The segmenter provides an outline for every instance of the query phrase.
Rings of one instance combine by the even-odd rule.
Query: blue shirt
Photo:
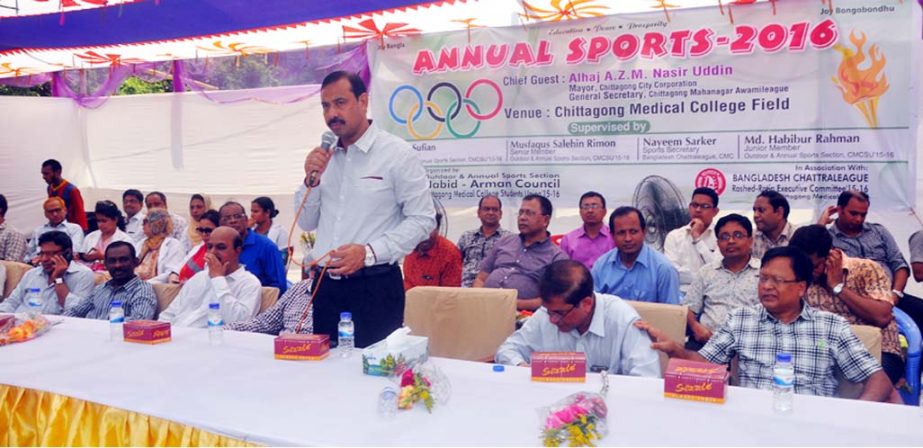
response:
[[[602,293],[616,295],[624,299],[630,300],[676,304],[680,304],[679,274],[668,259],[662,254],[651,249],[648,244],[644,244],[634,264],[629,269],[620,261],[618,248],[613,249],[600,257],[595,263],[592,270],[595,290]]]
[[[251,230],[247,232],[243,245],[243,249],[238,261],[245,266],[246,270],[258,278],[262,286],[279,288],[281,294],[287,290],[287,282],[282,258],[276,244],[266,237]]]

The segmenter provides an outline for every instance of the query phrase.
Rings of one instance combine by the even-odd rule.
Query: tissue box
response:
[[[709,363],[676,359],[670,359],[664,377],[664,397],[708,402],[713,403],[724,403],[729,375],[726,366]]]
[[[156,344],[171,341],[171,323],[147,320],[136,320],[123,324],[123,329],[124,341],[151,344]]]
[[[585,382],[586,378],[586,358],[585,353],[573,352],[534,352],[531,358],[532,380],[544,382]]]
[[[405,341],[396,350],[389,347],[386,339],[378,342],[362,350],[363,373],[368,375],[381,376],[390,376],[403,371],[409,366],[424,362],[428,359],[428,337],[405,335]]]
[[[308,334],[285,334],[275,338],[274,342],[276,359],[295,360],[320,360],[326,358],[329,354],[330,347],[328,335]]]

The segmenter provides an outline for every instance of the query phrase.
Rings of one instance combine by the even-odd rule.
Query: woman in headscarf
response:
[[[193,194],[190,199],[189,208],[190,224],[187,226],[186,231],[181,239],[185,249],[188,251],[202,242],[201,236],[197,230],[197,224],[201,219],[203,215],[206,211],[211,209],[211,200],[210,196],[202,194]]]
[[[281,254],[283,265],[287,263],[289,254],[288,237],[288,232],[281,225],[273,223],[273,219],[278,215],[279,211],[275,209],[274,202],[268,197],[258,197],[251,202],[251,229],[257,233],[265,236],[276,244]]]
[[[117,241],[123,241],[135,244],[128,234],[124,232],[125,220],[117,205],[111,201],[106,200],[95,203],[95,215],[98,229],[90,233],[84,238],[82,247],[76,248],[78,261],[95,271],[106,271],[103,263],[106,247],[110,244]]]
[[[139,245],[138,256],[141,262],[135,271],[139,277],[152,283],[165,283],[173,270],[177,269],[185,254],[181,242],[169,236],[173,233],[172,220],[168,211],[156,208],[149,211],[143,222],[143,227],[146,238]]]
[[[202,214],[195,228],[201,237],[201,242],[190,250],[183,261],[174,271],[169,278],[169,283],[182,284],[204,268],[205,264],[205,255],[207,252],[207,245],[212,231],[219,226],[220,217],[217,211],[213,210],[209,210]]]

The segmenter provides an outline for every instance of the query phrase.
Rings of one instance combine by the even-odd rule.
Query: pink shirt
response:
[[[560,245],[561,249],[573,260],[580,262],[585,265],[588,269],[592,269],[593,265],[598,258],[615,247],[614,242],[607,227],[603,225],[596,237],[591,239],[585,232],[584,225],[564,235]]]

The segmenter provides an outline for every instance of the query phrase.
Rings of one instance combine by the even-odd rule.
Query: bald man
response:
[[[48,222],[36,228],[33,233],[25,259],[22,261],[35,265],[38,263],[39,251],[39,237],[48,232],[54,230],[62,231],[70,237],[73,249],[82,247],[84,234],[83,229],[78,225],[67,221],[66,217],[68,213],[63,199],[59,197],[49,197],[43,204],[44,214]]]
[[[243,245],[243,240],[240,234],[233,228],[222,226],[213,231],[207,244],[206,268],[193,276],[184,285],[179,294],[169,307],[160,314],[159,320],[179,326],[206,328],[209,304],[215,302],[219,303],[223,321],[227,324],[254,317],[259,311],[261,288],[260,281],[240,264],[239,260]]]

